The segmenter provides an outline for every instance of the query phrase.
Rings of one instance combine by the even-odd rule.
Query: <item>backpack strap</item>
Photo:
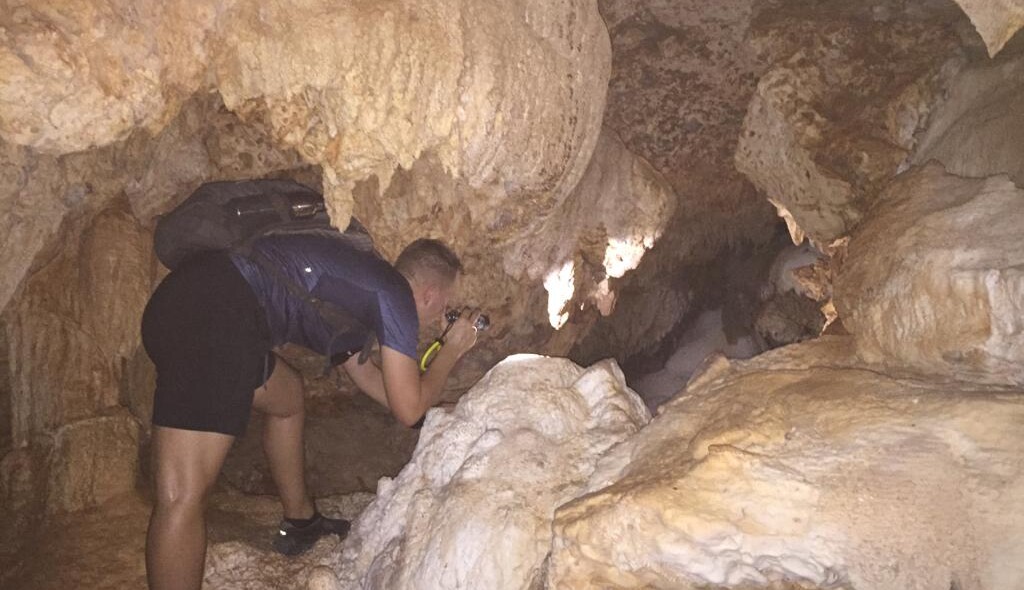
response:
[[[363,365],[368,360],[373,349],[377,342],[376,334],[371,330],[363,347],[358,358],[358,364]]]
[[[285,274],[279,266],[259,251],[246,244],[245,251],[241,248],[237,250],[270,274],[273,279],[295,297],[301,300],[314,309],[321,318],[333,331],[325,355],[324,375],[329,374],[332,364],[333,346],[337,339],[346,332],[357,331],[367,331],[368,336],[359,358],[359,363],[364,364],[376,340],[375,332],[352,314],[330,303],[313,296],[306,288]]]

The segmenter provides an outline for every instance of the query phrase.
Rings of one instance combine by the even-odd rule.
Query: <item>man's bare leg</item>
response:
[[[308,519],[314,515],[314,506],[307,493],[304,466],[304,401],[302,380],[296,371],[278,357],[273,373],[265,386],[255,391],[254,408],[266,415],[263,436],[264,451],[283,506],[285,518]]]
[[[206,552],[205,501],[215,482],[234,437],[226,434],[194,431],[154,426],[152,438],[156,489],[155,504],[151,516],[147,537],[146,554],[147,576],[151,590],[192,590],[201,588]]]

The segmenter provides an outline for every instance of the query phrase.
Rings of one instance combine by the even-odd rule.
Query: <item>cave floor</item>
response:
[[[112,499],[96,507],[70,514],[52,516],[31,533],[12,563],[0,565],[0,587],[22,590],[91,589],[146,589],[144,554],[145,538],[152,503],[150,489],[142,488]],[[337,550],[340,542],[333,538],[323,539],[307,555],[288,559],[272,551],[271,540],[282,513],[262,453],[260,441],[261,421],[255,413],[246,435],[235,442],[207,508],[208,540],[205,589],[251,589],[288,587],[308,576],[309,569]],[[354,520],[371,501],[379,477],[396,475],[411,457],[419,432],[402,427],[384,410],[363,395],[333,395],[308,398],[306,433],[307,483],[322,513]]]
[[[114,499],[99,507],[70,515],[56,517],[34,533],[17,561],[3,577],[3,587],[22,590],[52,590],[72,588],[102,590],[144,590],[146,586],[144,554],[146,531],[151,504],[142,493],[130,493]],[[236,492],[223,491],[212,496],[207,514],[209,540],[205,588],[238,588],[263,586],[257,580],[264,577],[268,585],[292,572],[297,580],[301,571],[307,570],[323,560],[325,555],[339,548],[340,542],[332,538],[322,540],[312,551],[300,557],[288,558],[273,553],[270,543],[280,517],[279,505],[275,497],[242,495]],[[325,513],[354,519],[374,497],[371,493],[362,492],[318,499],[318,504]]]

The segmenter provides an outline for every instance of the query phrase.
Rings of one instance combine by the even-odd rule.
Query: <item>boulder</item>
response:
[[[1024,420],[1024,396],[1021,390],[923,380],[900,380],[863,367],[849,338],[827,337],[779,349],[745,362],[714,361],[642,431],[603,457],[582,496],[556,511],[547,588],[870,588],[874,590],[1010,590],[1024,586],[1024,507],[1018,499],[1024,491],[1024,443],[1018,433]]]
[[[835,282],[835,304],[848,331],[856,336],[858,351],[864,360],[887,368],[986,383],[1024,384],[1024,225],[1024,192],[1004,176],[966,180],[946,173],[935,165],[906,173],[889,187],[871,217],[850,238],[846,261]]]
[[[54,512],[69,512],[96,506],[116,496],[134,490],[139,472],[139,445],[140,433],[139,424],[124,410],[111,415],[92,418],[70,424],[60,429],[55,436],[53,460],[48,488],[47,510]]]
[[[641,400],[628,388],[614,361],[604,361],[585,370],[565,359],[518,355],[498,363],[450,412],[435,410],[429,414],[412,460],[394,480],[381,480],[377,497],[355,524],[336,566],[343,588],[429,590],[482,588],[535,589],[543,579],[544,563],[550,549],[552,516],[556,507],[578,495],[600,456],[639,430],[650,418]]]

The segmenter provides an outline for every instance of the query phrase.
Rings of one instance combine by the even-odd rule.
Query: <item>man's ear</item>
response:
[[[430,307],[437,299],[440,295],[440,290],[438,286],[432,283],[424,282],[421,289],[423,302],[426,307]]]

